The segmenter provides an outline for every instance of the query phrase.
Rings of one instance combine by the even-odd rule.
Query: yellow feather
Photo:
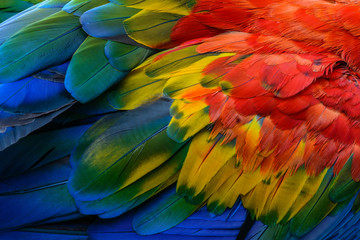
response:
[[[171,106],[170,111],[171,115],[175,118],[179,119],[190,115],[199,111],[207,107],[208,105],[201,101],[197,101],[191,102],[184,100],[174,100],[174,101]]]
[[[134,8],[150,10],[157,11],[166,12],[184,15],[188,15],[191,9],[191,8],[187,6],[188,0],[146,0],[138,1],[128,0],[124,0],[126,1],[122,1],[125,5]]]
[[[241,168],[240,167],[236,167],[236,159],[237,158],[233,157],[229,160],[225,164],[204,188],[205,197],[203,198],[207,199],[222,187],[223,184],[230,178],[234,176],[238,176],[241,172]]]
[[[266,202],[266,201],[271,194],[274,188],[277,187],[279,179],[272,176],[270,177],[262,180],[256,185],[254,189],[243,197],[242,196],[243,205],[248,209],[253,212],[254,215],[258,218],[261,214],[265,206]]]
[[[260,153],[258,149],[259,139],[260,141],[260,131],[261,127],[255,116],[252,121],[246,124],[241,127],[246,133],[245,141],[246,142],[237,144],[238,154],[238,158],[243,158],[243,162],[244,170],[247,171],[252,171],[258,168],[264,158]],[[241,144],[242,146],[239,145]]]
[[[162,190],[165,186],[168,186],[173,183],[178,179],[179,171],[181,168],[185,154],[188,149],[187,147],[183,147],[180,151],[173,156],[163,164],[135,182],[134,185],[140,185],[136,188],[137,194],[132,198],[134,198],[154,188],[160,185]]]
[[[127,19],[123,22],[125,29],[129,36],[138,42],[146,46],[155,48],[171,41],[170,36],[172,29],[176,23],[184,15],[175,14],[167,12],[163,12],[146,10],[141,10],[140,12],[131,17]]]
[[[239,196],[246,194],[252,190],[261,180],[261,175],[260,170],[253,172],[246,173],[242,173],[240,166],[238,169],[238,174],[234,174],[229,178],[227,180],[221,187],[221,188],[210,197],[208,205],[216,204],[220,206],[229,207],[229,208],[233,206]]]
[[[199,82],[203,74],[199,73],[192,73],[190,74],[185,74],[172,77],[169,78],[164,87],[164,94],[174,99],[181,99],[185,93],[186,94],[189,90],[189,89],[195,86],[200,86]]]
[[[126,78],[119,82],[115,87],[113,91],[108,94],[108,98],[109,102],[114,108],[124,110],[129,110],[134,109],[142,105],[150,102],[159,98],[163,96],[163,92],[162,89],[168,79],[156,79],[148,77],[142,69],[138,69],[131,72]]]
[[[186,186],[186,188],[191,189],[190,197],[195,197],[201,193],[205,187],[215,176],[225,164],[228,161],[235,155],[234,145],[230,143],[222,145],[219,140],[214,140],[208,141],[210,135],[209,131],[205,130],[196,135],[192,141],[190,145],[189,151],[186,158],[178,180],[178,188]]]
[[[275,189],[274,196],[267,202],[261,215],[265,216],[266,214],[271,213],[276,213],[277,220],[276,224],[280,222],[288,212],[297,198],[301,191],[306,181],[310,177],[306,173],[305,169],[299,169],[295,174],[291,175],[285,175],[279,187]]]
[[[318,189],[326,174],[328,170],[329,169],[327,169],[323,171],[323,172],[316,176],[311,176],[307,179],[300,192],[296,200],[289,210],[288,215],[288,219],[290,219],[294,217],[309,200],[314,196]]]
[[[208,113],[207,108],[197,112],[179,119],[173,118],[171,120],[169,124],[169,126],[167,130],[168,135],[174,140],[178,142],[182,142],[186,140],[194,135],[209,124],[210,124],[210,118]]]

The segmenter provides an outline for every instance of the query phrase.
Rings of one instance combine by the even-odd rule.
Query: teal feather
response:
[[[0,82],[9,82],[18,80],[38,71],[51,66],[61,64],[69,59],[85,38],[85,33],[81,30],[81,26],[77,17],[62,11],[61,11],[46,18],[29,25],[19,31],[0,46]],[[22,72],[17,70],[22,68]]]
[[[139,12],[141,10],[126,7],[112,3],[108,3],[99,7],[91,9],[83,14],[80,19],[84,30],[91,36],[95,37],[100,38],[128,43],[134,43],[135,41],[129,39],[123,26],[123,21]]]
[[[8,19],[0,24],[0,45],[18,31],[24,27],[32,23],[36,22],[49,16],[61,10],[64,5],[66,1],[59,1],[61,0],[55,1],[50,1],[48,0],[29,8],[13,17]]]

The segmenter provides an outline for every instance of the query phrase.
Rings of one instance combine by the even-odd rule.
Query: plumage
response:
[[[329,1],[325,0],[277,0],[269,1],[247,0],[143,0],[5,0],[0,5],[0,209],[0,238],[63,239],[195,239],[358,239],[360,198],[360,118],[359,3],[352,0]]]

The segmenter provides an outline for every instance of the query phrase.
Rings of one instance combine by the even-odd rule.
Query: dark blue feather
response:
[[[88,226],[95,220],[91,217],[89,218],[85,218],[79,219],[75,221],[69,221],[61,223],[48,224],[31,227],[22,228],[20,229],[8,232],[0,232],[0,239],[5,240],[23,239],[30,240],[85,240],[88,238],[87,231]]]
[[[85,125],[77,126],[53,130],[52,131],[42,132],[24,138],[4,150],[0,152],[0,159],[2,160],[0,166],[0,178],[5,178],[11,176],[20,174],[31,168],[38,167],[50,162],[66,156],[70,154],[79,139],[82,135],[92,124],[87,124]]]
[[[78,217],[77,213],[78,211],[72,198],[68,191],[66,184],[71,170],[67,158],[28,172],[20,176],[5,179],[0,182],[0,229],[4,230],[11,229],[42,222],[53,219],[58,218],[62,220],[68,216],[74,217]]]

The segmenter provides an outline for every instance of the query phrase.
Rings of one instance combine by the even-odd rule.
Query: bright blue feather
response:
[[[126,240],[130,239],[139,240],[153,240],[157,239],[178,240],[201,240],[210,239],[235,240],[244,221],[246,216],[246,210],[239,204],[233,207],[237,210],[226,210],[225,213],[219,216],[213,216],[207,212],[206,207],[201,208],[201,209],[193,214],[188,218],[173,228],[164,232],[155,235],[143,236],[136,234],[132,227],[131,222],[134,210],[116,219],[106,220],[100,220],[91,225],[90,226],[88,232],[91,240],[96,240],[119,239]]]
[[[51,111],[61,107],[74,101],[66,90],[63,83],[50,81],[32,77],[28,77],[15,82],[0,84],[0,108],[9,112],[22,113],[38,113]],[[51,72],[46,71],[47,73]]]

